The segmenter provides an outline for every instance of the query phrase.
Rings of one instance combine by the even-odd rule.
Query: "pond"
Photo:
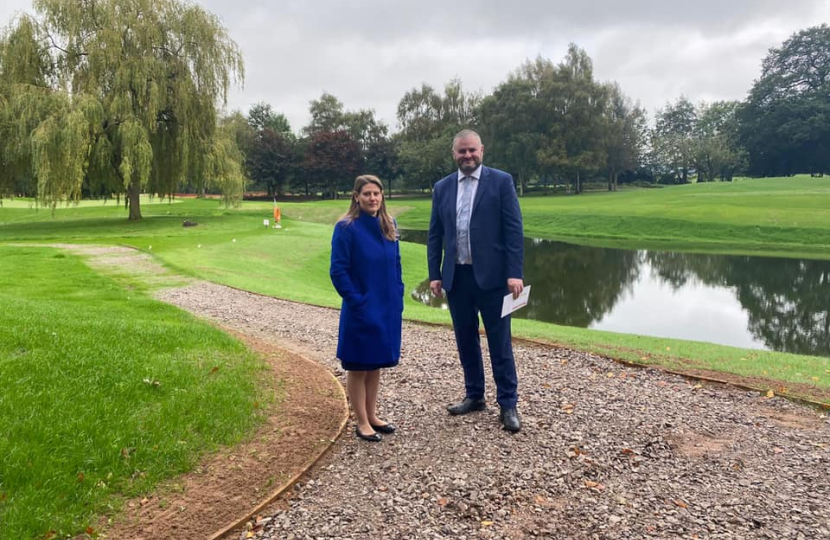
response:
[[[830,357],[830,261],[597,248],[537,239],[525,239],[525,285],[533,285],[529,305],[513,316],[570,326],[642,335],[700,341],[742,347]],[[412,293],[413,299],[440,308],[443,302],[431,296],[426,279]],[[426,244],[426,231],[403,231],[401,240]]]

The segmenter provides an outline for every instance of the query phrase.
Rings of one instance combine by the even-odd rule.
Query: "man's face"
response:
[[[464,174],[469,174],[476,170],[482,162],[484,148],[478,137],[470,135],[461,138],[454,141],[453,148],[453,157],[459,168]]]

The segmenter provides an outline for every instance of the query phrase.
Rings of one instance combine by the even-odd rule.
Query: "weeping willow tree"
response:
[[[219,189],[228,205],[240,201],[245,182],[240,154],[229,133],[217,125],[217,105],[225,103],[230,85],[243,77],[242,55],[216,16],[193,4],[172,0],[34,0],[35,16],[21,15],[0,35],[0,195],[31,189],[39,203],[53,208],[61,201],[78,200],[84,190],[96,195],[126,195],[131,220],[141,219],[140,194],[144,192],[166,197],[185,183],[200,189]]]

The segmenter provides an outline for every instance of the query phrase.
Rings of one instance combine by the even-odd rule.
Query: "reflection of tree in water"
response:
[[[529,305],[516,312],[514,316],[572,326],[587,327],[611,309],[624,291],[634,280],[638,273],[638,253],[633,251],[590,248],[550,241],[525,239],[524,282],[533,286]],[[446,299],[436,299],[430,294],[428,281],[423,281],[412,294],[413,299],[434,307],[446,307]]]
[[[427,279],[419,284],[417,288],[411,293],[412,298],[419,302],[432,307],[443,308],[448,308],[447,304],[446,295],[442,298],[438,298],[432,295],[429,285],[429,280]]]
[[[778,259],[740,256],[720,256],[676,253],[649,253],[646,258],[656,273],[676,286],[681,285],[693,276],[709,286],[726,286],[735,288],[738,301],[749,314],[749,332],[772,350],[802,354],[830,356],[830,269],[830,261]]]
[[[529,305],[515,314],[519,317],[546,321],[569,326],[587,327],[612,309],[623,293],[635,280],[639,272],[639,257],[637,251],[590,248],[557,242],[534,240],[525,242],[525,283],[532,285],[531,299]]]
[[[749,314],[749,332],[771,350],[801,354],[830,356],[830,261],[780,259],[736,256],[705,255],[670,252],[640,252],[584,247],[548,241],[527,239],[525,243],[525,283],[533,286],[529,305],[516,312],[515,316],[586,328],[611,310],[625,291],[631,287],[642,269],[641,261],[649,264],[654,275],[677,289],[694,281],[710,287],[729,287],[735,290],[738,302]],[[439,308],[447,301],[432,298],[425,280],[412,295],[417,300]],[[405,240],[426,243],[426,233]]]

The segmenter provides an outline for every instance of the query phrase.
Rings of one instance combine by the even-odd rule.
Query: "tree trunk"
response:
[[[582,187],[580,179],[580,172],[578,168],[576,171],[576,176],[575,193],[577,194],[581,194],[582,192]]]
[[[140,210],[140,188],[137,181],[132,181],[128,189],[128,193],[125,199],[129,201],[129,220],[141,220],[142,218]]]
[[[608,184],[608,190],[609,192],[613,191],[613,179],[614,175],[613,172],[609,171]]]

